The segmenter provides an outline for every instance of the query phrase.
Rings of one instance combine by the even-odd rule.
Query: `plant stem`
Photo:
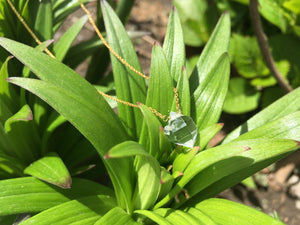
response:
[[[268,39],[266,35],[263,30],[259,12],[258,11],[258,0],[250,0],[249,8],[250,10],[250,15],[255,34],[262,54],[264,60],[267,66],[282,89],[287,93],[292,91],[293,89],[292,88],[289,84],[283,77],[279,71],[276,66],[268,45]]]

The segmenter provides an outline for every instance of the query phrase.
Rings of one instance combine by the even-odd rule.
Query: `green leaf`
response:
[[[103,157],[110,148],[119,143],[128,139],[126,132],[117,116],[103,98],[97,92],[95,88],[74,71],[58,61],[34,49],[7,39],[0,38],[0,45],[4,46],[8,50],[18,58],[44,81],[31,79],[15,78],[10,81],[24,87],[37,95],[49,104],[74,125],[93,145],[101,156]],[[125,208],[130,208],[129,204],[132,189],[131,184],[129,179],[125,180],[126,183],[119,183],[119,180],[123,180],[118,172],[119,166],[123,171],[122,177],[127,171],[126,178],[131,176],[132,163],[130,159],[125,158],[123,159],[115,159],[105,163],[116,190],[118,200],[121,206]],[[123,169],[128,167],[128,170]]]
[[[196,146],[200,146],[200,150],[206,149],[205,148],[211,139],[223,128],[224,124],[222,123],[217,123],[219,124],[214,124],[199,131],[198,130],[198,135],[197,137],[194,145]]]
[[[149,154],[153,156],[157,159],[159,159],[160,155],[163,153],[160,148],[159,143],[160,145],[160,140],[162,141],[163,140],[161,136],[162,134],[159,133],[161,125],[160,121],[158,119],[148,107],[142,104],[139,105],[144,117],[144,121],[145,123],[143,127],[140,140],[140,144],[144,146],[149,153]]]
[[[13,147],[12,151],[10,155],[15,157],[24,162],[28,163],[32,162],[40,156],[39,150],[41,145],[37,127],[32,118],[32,112],[28,105],[25,105],[14,115],[7,120],[4,125],[6,136],[10,141]]]
[[[113,10],[106,1],[102,1],[101,3],[108,41],[113,49],[133,67],[140,72],[142,70],[133,46],[121,22]],[[116,89],[118,99],[135,104],[138,102],[144,103],[146,98],[146,87],[144,79],[128,68],[123,64],[111,53],[111,58]],[[142,126],[142,115],[139,109],[118,103],[118,113],[128,132],[131,137],[135,138],[139,137]]]
[[[191,113],[192,111],[192,116],[197,125],[198,129],[203,129],[217,122],[221,114],[224,101],[227,93],[230,71],[230,63],[228,55],[225,52],[218,60],[215,65],[205,78],[200,84],[194,93],[192,97],[192,106]]]
[[[0,171],[7,175],[3,175],[0,179],[6,179],[16,177],[20,177],[24,175],[23,172],[24,168],[26,167],[25,163],[24,163],[16,158],[9,156],[6,154],[4,154],[0,153]]]
[[[53,49],[54,52],[57,59],[58,60],[62,62],[67,52],[71,46],[76,37],[83,27],[86,22],[87,22],[88,18],[87,16],[84,16],[80,19],[67,30],[55,45]]]
[[[135,209],[146,209],[151,207],[155,202],[158,196],[160,187],[160,166],[157,160],[152,156],[147,153],[141,145],[137,143],[132,141],[128,141],[120,144],[111,149],[105,157],[107,159],[115,157],[123,157],[136,156],[135,161],[135,168],[137,180],[135,190],[133,197],[133,201]],[[126,176],[124,179],[128,179]]]
[[[256,128],[244,134],[243,134],[234,140],[234,141],[238,141],[242,140],[259,138],[286,139],[291,139],[295,140],[300,141],[300,110],[295,112],[287,115],[278,119],[272,121],[262,126]]]
[[[183,26],[184,40],[187,45],[194,46],[200,46],[204,44],[208,40],[209,36],[212,31],[215,24],[217,20],[217,10],[214,4],[210,4],[206,1],[190,0],[180,1],[182,0],[173,0],[174,4],[178,10],[182,25]]]
[[[157,45],[153,45],[151,66],[150,79],[147,96],[146,105],[156,110],[163,115],[169,115],[172,104],[174,98],[173,87],[173,83],[169,68],[168,63],[162,48],[156,44]]]
[[[178,185],[185,188],[190,197],[188,200],[182,198],[179,205],[182,205],[185,201],[190,206],[197,203],[202,200],[214,196],[229,187],[231,187],[246,178],[282,158],[293,151],[298,148],[299,143],[293,140],[279,139],[248,139],[248,140],[233,142],[236,143],[236,149],[239,145],[244,147],[244,151],[232,155],[224,159],[225,154],[229,154],[221,147],[229,147],[229,144],[221,145],[219,153],[222,156],[216,156],[218,159],[204,169],[198,170],[199,172],[186,186],[184,180],[189,177],[183,176]],[[186,170],[186,174],[191,175],[191,171],[197,171],[196,167],[198,167],[200,163],[200,158],[205,161],[211,161],[203,155],[201,156],[205,151],[197,155]],[[213,148],[206,151],[216,150]]]
[[[237,77],[231,79],[230,78],[228,90],[224,104],[223,110],[228,113],[235,114],[239,114],[248,112],[253,110],[257,108],[259,104],[260,96],[261,94],[253,88],[246,79],[245,79]]]
[[[200,219],[201,217],[201,222],[202,220],[203,224],[208,225],[217,225],[217,223],[213,220],[213,216],[211,216],[211,217],[200,210],[196,208],[190,207],[191,208],[186,208],[184,211]]]
[[[158,214],[153,212],[154,211],[144,210],[135,210],[134,213],[142,215],[147,217],[158,224],[163,225],[172,225],[174,224],[170,222],[162,216]]]
[[[281,31],[285,33],[287,31],[288,23],[289,22],[286,17],[287,14],[281,6],[279,2],[270,0],[259,0],[260,8],[260,12],[265,19],[266,19],[273,24],[281,29]]]
[[[39,3],[39,6],[37,14],[35,21],[34,29],[37,33],[40,39],[41,38],[43,41],[54,38],[53,37],[53,32],[52,30],[53,24],[52,5],[51,0],[44,0]]]
[[[51,208],[40,213],[26,220],[19,225],[23,225],[36,224],[42,225],[55,224],[61,225],[70,224],[74,224],[76,223],[81,224],[92,225],[110,210],[116,206],[116,203],[114,199],[104,195],[100,195],[96,196],[91,196],[70,201]]]
[[[136,225],[140,223],[135,222],[130,215],[126,213],[123,209],[119,207],[115,207],[108,212],[93,225],[104,225],[102,224],[111,225],[125,225],[123,224],[130,225]]]
[[[185,48],[183,39],[183,35],[181,26],[180,21],[177,10],[173,9],[169,17],[169,21],[165,38],[163,46],[164,51],[169,65],[171,77],[177,82],[179,80],[180,72],[182,67],[185,63]]]
[[[183,115],[188,116],[190,116],[190,92],[188,78],[186,69],[183,66],[180,73],[179,74],[176,90],[177,88],[179,104],[180,106],[180,110],[181,110]],[[172,111],[177,111],[176,106],[176,98],[175,96],[172,106]]]
[[[282,155],[292,151],[298,146],[298,142],[291,140],[273,139],[250,139],[252,140],[247,140],[235,142],[209,149],[209,150],[198,153],[193,159],[186,169],[184,174],[168,195],[160,202],[156,204],[155,209],[163,205],[174,197],[183,187],[187,191],[189,196],[191,197],[213,183],[227,176],[243,169],[246,169],[255,164],[267,159],[271,159],[277,156],[282,156]],[[183,203],[188,199],[182,199],[180,205]],[[249,176],[249,175],[241,179],[242,180]]]
[[[194,69],[192,74],[190,78],[190,86],[191,92],[192,94],[195,90],[210,73],[217,61],[223,53],[228,51],[229,46],[230,34],[230,17],[228,13],[224,13],[219,20],[210,38],[202,52],[200,57],[195,68]]]
[[[10,215],[14,214],[23,213],[39,212],[52,207],[76,198],[102,194],[103,195],[107,195],[114,196],[114,192],[110,189],[106,187],[91,181],[82,179],[74,178],[73,180],[72,189],[63,189],[50,184],[44,182],[32,177],[25,177],[23,178],[18,178],[14,179],[2,180],[0,182],[1,189],[0,190],[0,204],[7,207],[0,207],[0,215]]]
[[[251,224],[254,225],[269,224],[276,225],[285,224],[281,222],[262,212],[254,209],[250,207],[224,199],[219,199],[214,198],[203,201],[196,205],[196,208],[212,218],[219,224],[229,225],[234,224],[247,225]]]
[[[50,152],[45,156],[29,165],[24,171],[25,174],[31,175],[37,178],[53,184],[63,188],[70,188],[71,186],[72,181],[69,173],[68,170],[60,157],[54,152]]]
[[[155,210],[154,213],[159,215],[166,219],[166,220],[172,224],[177,225],[183,224],[198,225],[204,225],[204,221],[202,221],[202,217],[204,217],[206,221],[207,220],[206,217],[208,217],[204,215],[201,217],[196,217],[193,215],[189,213],[179,210],[170,209],[166,208],[162,208]]]
[[[296,89],[292,92],[281,98],[266,108],[255,115],[246,122],[237,128],[233,131],[224,139],[223,143],[227,143],[235,139],[242,134],[252,130],[267,123],[271,121],[282,117],[296,111],[300,109],[300,88],[299,88],[297,89]]]
[[[185,169],[198,152],[199,151],[199,147],[195,147],[191,149],[184,152],[183,152],[176,157],[173,163],[173,165],[172,170],[174,174],[175,171],[184,172]]]

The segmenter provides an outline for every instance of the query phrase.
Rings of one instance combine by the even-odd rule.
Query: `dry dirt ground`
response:
[[[299,165],[299,161],[291,165],[290,160],[286,160],[280,163],[284,166],[276,166],[282,169],[278,172],[267,169],[259,173],[264,179],[265,186],[260,186],[256,189],[249,189],[242,185],[238,185],[221,193],[218,197],[226,198],[238,202],[242,203],[261,210],[269,214],[277,212],[283,222],[289,225],[295,225],[300,224],[300,189],[298,171],[295,165]],[[149,35],[134,41],[135,47],[139,57],[144,73],[149,74],[152,46],[155,41],[162,44],[165,34],[168,21],[168,17],[172,7],[172,0],[136,0],[134,7],[126,27],[128,30],[143,31],[149,32]],[[93,35],[93,29],[88,23],[77,41],[89,38]],[[71,24],[84,14],[82,11],[77,11],[69,20]],[[76,69],[82,75],[85,73],[86,67],[84,63]],[[237,125],[225,119],[225,126],[233,127]],[[95,3],[91,3],[88,7],[92,12],[95,8]],[[217,139],[223,139],[224,131],[218,135]],[[293,158],[300,159],[300,154],[297,152]],[[63,33],[67,26],[60,29]],[[293,172],[295,176],[290,177]],[[297,184],[293,186],[290,183]],[[280,186],[277,181],[280,181]],[[289,180],[289,185],[287,181]]]

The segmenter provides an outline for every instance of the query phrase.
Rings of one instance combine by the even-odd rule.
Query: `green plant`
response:
[[[152,58],[149,85],[147,90],[145,81],[113,56],[111,57],[117,94],[117,98],[133,104],[139,102],[139,108],[118,103],[118,117],[105,100],[92,85],[67,66],[37,50],[23,44],[4,38],[0,38],[0,45],[27,66],[40,79],[11,77],[7,81],[22,87],[40,97],[78,129],[95,148],[103,162],[113,185],[113,189],[87,180],[72,179],[73,186],[68,190],[51,185],[32,177],[9,179],[0,181],[0,206],[0,215],[4,216],[25,213],[34,214],[31,218],[24,220],[21,224],[159,224],[282,224],[280,221],[251,208],[226,200],[213,198],[216,194],[237,183],[288,154],[298,148],[299,142],[299,88],[287,95],[256,115],[234,131],[218,147],[208,148],[207,144],[222,127],[218,122],[227,91],[229,79],[229,59],[227,54],[230,36],[230,21],[228,13],[223,14],[189,79],[184,69],[180,70],[185,60],[183,37],[177,11],[172,11],[163,48],[154,44]],[[174,85],[177,89],[182,114],[191,117],[197,126],[198,135],[193,148],[180,147],[169,141],[162,128],[168,124],[153,113],[153,109],[164,115],[177,110],[177,100],[173,92]],[[132,66],[139,70],[140,66],[130,40],[117,16],[106,2],[102,0],[101,4],[106,27],[107,37],[114,50]],[[12,217],[1,217],[8,220]]]
[[[216,1],[198,0],[188,0],[186,1],[174,0],[174,4],[178,9],[183,26],[185,44],[192,46],[203,46],[207,41],[213,27],[212,25],[221,12],[228,11],[230,15],[232,23],[232,34],[229,53],[231,62],[234,69],[229,84],[229,93],[226,98],[225,104],[223,109],[225,113],[236,114],[243,114],[258,109],[264,108],[284,95],[284,91],[279,87],[273,73],[265,63],[259,46],[253,31],[253,23],[257,24],[257,21],[251,21],[250,16],[254,13],[249,12],[249,0],[220,0]],[[259,11],[261,16],[264,30],[269,40],[269,45],[277,68],[284,78],[294,88],[299,87],[299,63],[295,61],[299,56],[300,49],[298,44],[299,40],[299,11],[300,7],[297,0],[285,0],[281,1],[259,0]],[[194,57],[187,61],[193,65],[195,61]]]

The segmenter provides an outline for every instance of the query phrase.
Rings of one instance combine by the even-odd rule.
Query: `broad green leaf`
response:
[[[245,133],[234,140],[235,141],[260,138],[285,139],[291,139],[295,140],[300,141],[300,110],[295,112],[287,115],[278,119],[272,121],[264,125],[254,129],[246,133]]]
[[[10,80],[15,84],[22,86],[40,97],[53,107],[74,125],[81,133],[87,137],[102,157],[105,155],[109,146],[113,146],[121,142],[128,136],[122,130],[122,125],[113,117],[116,115],[109,114],[110,108],[101,96],[97,97],[103,101],[94,101],[95,105],[91,105],[91,99],[87,100],[83,98],[84,94],[78,95],[67,89],[64,89],[49,82],[33,79],[15,78]],[[126,178],[131,177],[132,164],[132,160],[128,158],[123,159],[113,159],[105,161],[105,165],[109,173],[116,190],[118,200],[121,206],[130,210],[130,198],[132,191],[132,185],[131,180]],[[95,108],[96,105],[103,108]],[[121,169],[124,173],[118,173]]]
[[[170,222],[162,216],[153,212],[154,211],[144,210],[135,210],[134,213],[142,215],[147,217],[158,224],[163,225],[172,225],[174,224]]]
[[[298,148],[299,143],[293,140],[279,139],[252,139],[248,140],[234,142],[238,146],[244,146],[244,151],[232,155],[226,158],[223,158],[223,154],[227,154],[222,147],[228,147],[228,144],[219,146],[221,147],[220,155],[216,161],[208,166],[204,169],[198,170],[199,171],[195,177],[190,180],[188,184],[184,184],[184,180],[188,178],[184,176],[182,178],[178,183],[179,186],[184,187],[190,197],[190,201],[189,198],[187,204],[195,203],[207,198],[212,197],[229,187],[230,187],[243,180],[253,174],[275,162]],[[186,174],[192,175],[193,171],[197,171],[197,167],[203,163],[200,162],[201,152],[194,159],[186,170]],[[181,206],[187,199],[182,198],[180,204]],[[207,161],[211,161],[204,156],[203,156],[202,160]],[[207,150],[208,152],[215,149],[217,148],[214,148]]]
[[[114,195],[113,191],[106,187],[91,181],[77,178],[73,178],[73,183],[71,189],[63,189],[50,184],[44,182],[32,177],[25,177],[23,178],[18,178],[5,180],[1,180],[0,183],[1,188],[0,191],[0,205],[4,206],[6,207],[0,207],[0,215],[8,215],[22,213],[39,212],[52,207],[76,198],[102,194],[103,195],[109,195],[113,197]]]
[[[93,145],[101,156],[103,157],[110,148],[117,144],[129,139],[121,122],[114,112],[106,102],[104,98],[98,94],[94,87],[78,74],[60,62],[36,50],[19,43],[6,39],[0,37],[0,44],[8,50],[27,66],[38,76],[45,81],[20,78],[15,78],[14,82],[24,87],[37,95],[49,104],[74,125]],[[129,179],[125,180],[126,183],[120,184],[119,182],[127,171],[126,177],[131,177],[131,172],[132,162],[128,159],[117,159],[106,161],[106,166],[110,174],[118,196],[117,198],[123,208],[129,207],[130,198],[132,189],[131,184]],[[119,167],[125,172],[122,175],[117,172]]]
[[[53,184],[63,188],[71,188],[71,186],[72,180],[67,168],[61,158],[54,152],[50,152],[45,156],[40,159],[37,160],[30,165],[26,168],[25,167],[24,173],[33,176],[37,178]]]
[[[190,78],[190,85],[191,93],[193,93],[199,85],[204,82],[201,81],[205,80],[208,75],[211,71],[215,65],[217,61],[223,53],[228,51],[229,46],[230,34],[230,17],[228,13],[224,13],[219,20],[210,38],[202,52],[200,57],[195,68],[194,69],[192,74]]]
[[[247,140],[235,142],[209,149],[201,152],[196,155],[186,169],[184,174],[173,189],[170,192],[162,201],[156,204],[155,209],[163,205],[169,201],[183,188],[187,191],[189,196],[191,197],[199,192],[212,183],[227,176],[243,169],[246,169],[255,164],[267,159],[271,159],[277,156],[282,156],[282,155],[292,151],[298,146],[298,142],[291,140],[273,139],[250,139],[252,140]],[[187,199],[184,199],[179,203],[181,204]],[[245,179],[249,175],[240,180]]]
[[[135,158],[135,169],[137,178],[135,190],[133,198],[134,209],[148,209],[152,208],[156,201],[159,195],[160,185],[160,166],[157,160],[151,157],[142,155]]]
[[[59,61],[63,61],[64,58],[71,45],[78,34],[81,30],[85,23],[87,22],[88,18],[87,16],[84,16],[80,19],[67,30],[55,45],[53,49],[54,52],[56,57]]]
[[[160,187],[160,166],[157,160],[152,156],[144,150],[143,146],[137,143],[132,141],[127,141],[129,142],[124,142],[114,147],[107,153],[105,157],[106,159],[122,157],[126,157],[135,156],[135,169],[137,178],[135,192],[133,196],[133,201],[135,209],[147,209],[151,207],[155,202],[158,196]],[[125,180],[129,178],[124,177]]]
[[[138,155],[142,156],[151,157],[152,159],[152,156],[147,152],[145,150],[141,145],[136,142],[131,141],[127,141],[117,145],[110,149],[104,157],[106,159],[116,158],[120,158],[134,156]]]
[[[244,205],[227,200],[223,199],[212,198],[207,200],[203,201],[196,205],[196,208],[200,210],[200,211],[214,219],[218,224],[230,225],[234,224],[245,225],[258,225],[265,224],[276,225],[285,224],[260,211]]]
[[[143,127],[140,140],[140,144],[144,146],[149,153],[151,155],[158,159],[159,159],[160,155],[163,153],[160,148],[160,140],[161,136],[159,132],[162,125],[158,119],[148,107],[142,104],[139,105],[144,117],[144,121],[145,123]]]
[[[173,0],[174,4],[178,10],[182,25],[183,26],[184,40],[187,45],[194,46],[200,46],[204,44],[208,40],[209,36],[212,31],[215,24],[217,20],[217,9],[215,4],[210,4],[206,1],[190,0],[180,1],[182,0]]]
[[[232,132],[224,139],[223,143],[227,143],[235,139],[242,134],[252,130],[267,123],[271,121],[282,117],[296,111],[300,109],[300,88],[299,88],[297,89],[296,89],[292,92],[281,98],[260,112],[255,115],[246,122],[237,128]]]
[[[179,78],[181,71],[182,66],[184,66],[185,62],[185,48],[183,39],[183,35],[181,26],[180,21],[177,10],[174,8],[171,12],[170,16],[169,17],[169,21],[165,38],[163,46],[164,51],[169,65],[171,77],[177,82]]]
[[[53,24],[52,5],[51,0],[44,0],[39,2],[39,6],[36,18],[35,17],[35,22],[34,29],[40,39],[43,39],[43,41],[54,38],[53,37],[53,32],[52,30]]]
[[[176,90],[177,88],[178,95],[179,105],[183,115],[190,116],[190,92],[188,78],[186,70],[183,66],[180,73],[179,74]],[[174,100],[172,106],[172,111],[177,111],[176,104],[176,97],[174,97]]]
[[[228,55],[224,52],[218,60],[215,65],[202,81],[198,87],[195,91],[192,97],[192,106],[191,113],[192,111],[192,116],[197,125],[198,129],[203,129],[217,122],[221,114],[224,101],[227,93],[230,71],[230,63]]]
[[[154,213],[159,215],[163,217],[169,222],[172,224],[177,225],[185,224],[194,225],[206,225],[202,219],[203,216],[204,218],[208,216],[203,215],[202,217],[196,217],[190,213],[179,210],[175,210],[170,208],[161,208],[156,210],[155,209]]]
[[[79,224],[92,225],[110,210],[118,205],[116,204],[114,199],[108,196],[104,195],[100,195],[96,196],[91,196],[70,201],[56,206],[42,212],[19,224],[21,225],[36,224],[42,225],[55,224],[61,225],[70,224]]]
[[[257,108],[259,104],[260,96],[261,95],[259,91],[255,90],[253,86],[251,86],[247,80],[243,78],[237,77],[235,78],[230,79],[229,84],[228,91],[224,104],[223,110],[228,113],[235,114],[239,114],[248,112],[253,110]]]
[[[172,104],[174,98],[173,87],[173,83],[169,68],[168,63],[162,48],[156,44],[153,46],[152,55],[151,66],[150,79],[147,96],[146,105],[149,107],[151,107],[160,113],[165,116],[169,115]]]
[[[195,147],[191,149],[184,152],[183,152],[176,157],[173,163],[173,165],[172,169],[173,173],[176,171],[184,172],[185,169],[198,152],[199,151],[199,147]]]
[[[268,69],[263,60],[256,38],[254,37],[243,36],[235,33],[232,36],[230,44],[230,51],[229,51],[232,62],[235,67],[240,75],[246,78],[254,78],[258,76],[266,76],[268,73]]]
[[[102,1],[101,3],[108,41],[113,49],[133,67],[140,72],[142,70],[133,46],[121,22],[113,10],[106,1]],[[118,99],[135,104],[138,102],[144,103],[146,98],[146,87],[144,79],[128,68],[123,64],[111,53],[111,60],[112,64],[117,96]],[[118,113],[128,132],[131,137],[135,138],[139,137],[142,126],[142,115],[139,109],[135,108],[119,103],[118,104]]]
[[[111,225],[125,225],[123,224],[130,225],[136,225],[141,224],[136,222],[135,222],[130,215],[126,213],[123,209],[119,207],[115,207],[108,212],[93,225],[104,225],[102,224]]]
[[[41,145],[37,127],[32,118],[33,117],[32,112],[29,106],[25,105],[15,114],[6,121],[4,126],[5,130],[6,136],[10,141],[13,147],[12,151],[10,155],[15,157],[24,162],[30,163],[37,159],[40,155],[39,149]]]
[[[200,150],[206,149],[205,148],[211,139],[223,128],[224,124],[222,123],[217,123],[219,124],[214,124],[199,131],[198,130],[198,135],[195,142],[195,146],[200,146]]]
[[[263,17],[276,26],[280,28],[282,32],[286,32],[288,25],[288,19],[286,18],[287,14],[281,6],[279,2],[270,0],[259,0],[260,9],[260,13],[261,13]]]
[[[297,0],[288,0],[290,1],[285,1],[284,0],[283,5],[285,8],[290,10],[297,14],[300,14],[300,2]]]
[[[200,210],[196,208],[190,207],[188,209],[187,207],[184,211],[200,219],[201,217],[201,222],[202,220],[203,224],[208,225],[217,225],[217,223],[213,220],[213,216],[211,216],[211,217]]]

